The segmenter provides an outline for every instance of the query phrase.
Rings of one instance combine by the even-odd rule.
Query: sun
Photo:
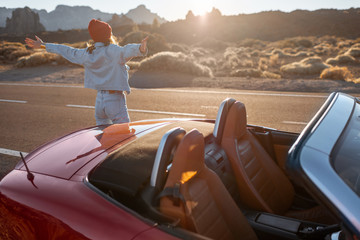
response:
[[[194,0],[191,5],[191,9],[194,14],[195,15],[204,16],[206,13],[211,12],[211,11],[213,7],[213,2],[215,1],[207,0]]]

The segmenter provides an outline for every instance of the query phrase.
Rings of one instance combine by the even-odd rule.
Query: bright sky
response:
[[[49,12],[54,10],[56,6],[60,4],[72,6],[89,6],[96,10],[109,13],[125,14],[131,9],[136,8],[139,4],[144,4],[151,12],[156,13],[167,20],[172,21],[179,19],[184,19],[188,11],[192,10],[195,15],[200,15],[210,11],[214,7],[220,10],[223,15],[235,15],[243,13],[253,13],[271,10],[280,10],[285,12],[289,12],[297,9],[310,10],[314,10],[322,8],[347,9],[352,7],[356,8],[360,8],[360,0],[273,0],[130,0],[126,1],[114,0],[30,0],[0,0],[0,7],[15,8],[22,8],[26,6],[37,9],[44,9]]]

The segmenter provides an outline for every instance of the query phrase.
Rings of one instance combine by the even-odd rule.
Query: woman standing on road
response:
[[[44,46],[48,52],[59,54],[72,63],[83,65],[85,69],[85,74],[84,87],[98,90],[97,94],[95,108],[95,117],[97,125],[129,122],[130,121],[127,109],[126,98],[124,92],[130,93],[130,87],[128,81],[128,72],[129,68],[126,64],[131,58],[139,56],[145,56],[147,52],[147,43],[148,37],[142,40],[141,44],[128,44],[124,46],[120,46],[116,45],[112,34],[112,28],[108,23],[93,19],[89,22],[88,29],[89,33],[94,42],[85,49],[77,49],[65,45],[49,43],[45,43],[38,37],[34,40],[26,37],[25,41],[28,46],[36,49]]]

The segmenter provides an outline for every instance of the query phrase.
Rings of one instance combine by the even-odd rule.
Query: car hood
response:
[[[99,161],[103,160],[109,153],[124,144],[137,138],[141,133],[145,133],[150,130],[169,123],[169,121],[144,121],[127,124],[117,124],[105,126],[99,126],[80,130],[64,136],[42,146],[30,153],[25,157],[28,167],[31,172],[67,179],[71,178],[78,170],[98,156],[100,157]],[[21,162],[16,167],[16,169],[27,170]]]

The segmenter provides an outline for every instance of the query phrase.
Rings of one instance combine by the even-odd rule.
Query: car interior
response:
[[[341,231],[336,218],[328,211],[317,203],[310,194],[287,173],[285,165],[288,151],[300,134],[285,132],[247,124],[245,104],[230,98],[222,101],[215,121],[188,121],[172,123],[165,127],[157,129],[109,155],[102,163],[89,174],[88,181],[105,197],[109,198],[121,207],[125,206],[145,221],[158,224],[158,228],[182,239],[323,239],[331,233]]]

